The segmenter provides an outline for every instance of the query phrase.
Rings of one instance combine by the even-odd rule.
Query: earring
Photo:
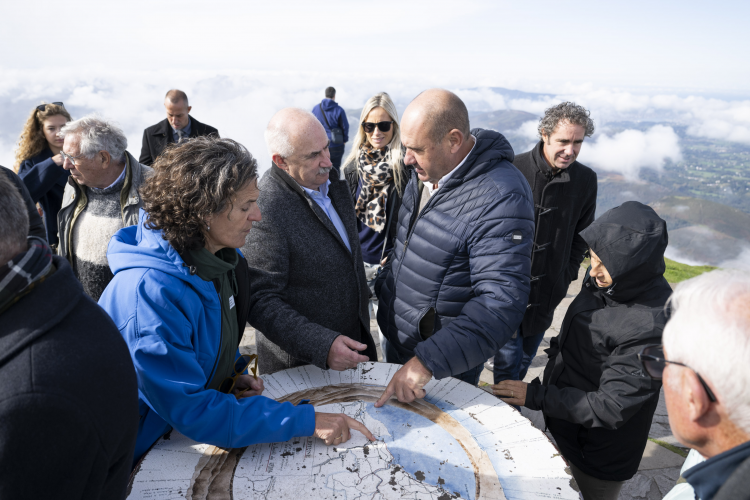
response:
[[[210,226],[207,226],[207,231],[210,231]]]

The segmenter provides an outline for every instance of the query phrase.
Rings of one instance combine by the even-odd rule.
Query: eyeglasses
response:
[[[66,159],[71,162],[72,166],[77,166],[76,160],[84,157],[84,155],[80,155],[76,157],[67,154],[61,150],[60,153],[63,158],[63,164]]]
[[[40,111],[45,111],[46,107],[49,104],[42,104],[36,107],[36,109]],[[64,108],[64,106],[63,102],[52,102],[51,104],[60,106]]]
[[[666,360],[664,357],[663,346],[659,345],[652,345],[644,348],[638,354],[638,358],[641,362],[645,370],[652,379],[657,380],[661,380],[666,364],[669,363],[685,367],[693,371],[706,392],[708,397],[711,402],[716,402],[717,398],[702,377],[693,369],[687,365],[679,362]]]
[[[228,394],[234,389],[236,382],[240,375],[249,369],[257,380],[257,355],[253,354],[254,355],[241,355],[235,362],[233,373],[235,374],[224,379],[219,387],[220,392]],[[248,387],[234,395],[238,398],[250,388]],[[252,363],[253,367],[249,367]]]
[[[393,121],[382,121],[377,123],[367,122],[362,122],[362,126],[365,132],[369,134],[373,133],[376,127],[382,132],[386,132],[390,131]]]

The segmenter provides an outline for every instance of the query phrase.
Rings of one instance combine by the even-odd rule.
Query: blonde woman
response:
[[[361,114],[359,126],[350,153],[345,162],[344,176],[349,185],[354,202],[360,241],[367,279],[372,283],[379,269],[392,249],[402,194],[408,178],[405,172],[397,111],[393,102],[387,93],[381,92],[370,98],[366,103]],[[387,340],[380,334],[383,353],[387,352],[386,346]],[[377,313],[377,299],[373,298],[370,304],[375,314]]]
[[[57,231],[57,215],[61,206],[65,184],[70,172],[62,168],[63,160],[61,154],[63,140],[57,136],[61,128],[72,119],[61,101],[49,104],[42,104],[34,108],[26,123],[19,139],[14,167],[26,186],[33,202],[41,206],[49,244],[54,245],[58,244]]]

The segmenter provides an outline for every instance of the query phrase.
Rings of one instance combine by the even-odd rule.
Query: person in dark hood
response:
[[[661,384],[644,373],[637,353],[646,345],[659,344],[667,318],[665,306],[672,290],[663,275],[665,269],[664,254],[668,241],[666,224],[653,209],[638,202],[631,201],[608,211],[580,234],[590,248],[591,262],[581,290],[568,309],[559,336],[552,339],[542,383],[536,378],[531,384],[508,380],[492,386],[493,392],[507,403],[543,411],[546,423],[568,463],[585,499],[616,499],[622,484],[636,473],[645,447]]]

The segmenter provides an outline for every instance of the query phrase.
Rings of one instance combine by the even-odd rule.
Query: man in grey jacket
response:
[[[141,164],[127,151],[127,140],[123,131],[109,121],[93,116],[88,116],[67,124],[60,133],[64,138],[62,153],[63,159],[63,168],[71,172],[64,192],[62,206],[58,216],[59,255],[67,259],[71,264],[75,275],[83,285],[84,291],[96,302],[113,277],[106,255],[109,240],[121,228],[136,224],[142,203],[138,190],[143,181],[152,172],[151,168]]]
[[[243,251],[250,267],[250,322],[258,331],[257,340],[260,370],[269,373],[306,364],[313,364],[324,369],[344,370],[355,367],[360,361],[377,361],[375,345],[369,331],[368,292],[351,195],[346,181],[328,179],[332,165],[328,148],[329,140],[323,127],[311,113],[300,109],[288,108],[276,113],[264,133],[273,164],[259,183],[260,195],[258,200],[263,220],[255,223]]]

